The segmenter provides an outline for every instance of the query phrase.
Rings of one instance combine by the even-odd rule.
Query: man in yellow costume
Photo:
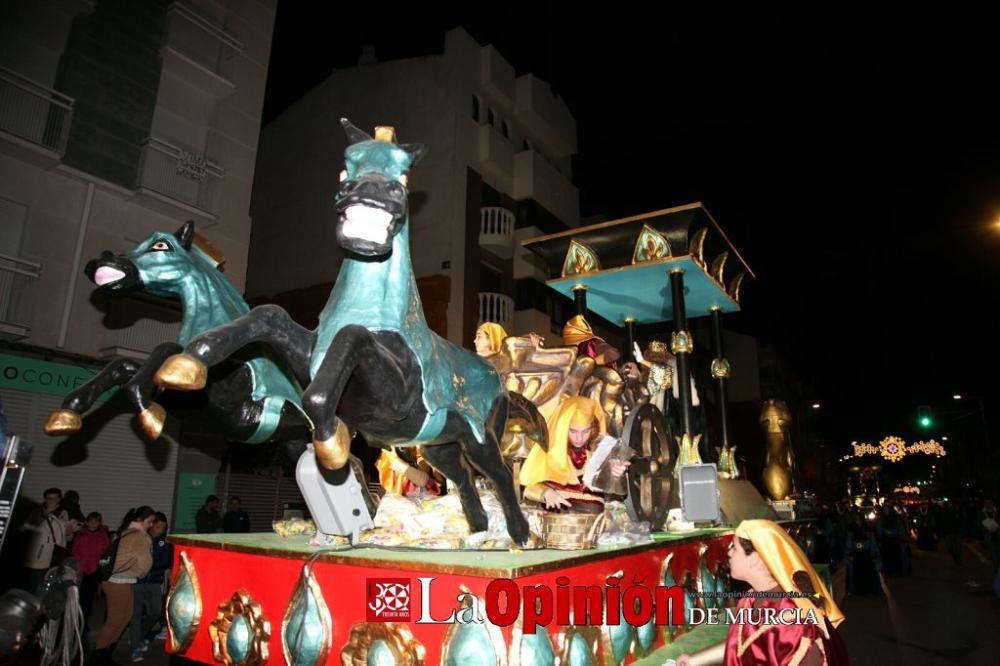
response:
[[[528,500],[544,504],[547,509],[558,510],[565,508],[580,512],[597,513],[603,511],[603,491],[596,487],[598,477],[607,472],[613,480],[623,476],[630,463],[612,456],[619,440],[606,435],[606,415],[592,399],[575,396],[564,401],[548,421],[548,452],[536,443],[523,464],[519,479],[525,488],[524,497]]]
[[[433,495],[441,495],[441,484],[434,478],[433,469],[425,462],[418,447],[416,453],[416,466],[410,464],[398,455],[395,449],[384,449],[375,464],[378,471],[380,484],[388,492],[406,496],[418,492],[422,489]]]
[[[681,655],[677,661],[678,666],[704,666],[715,664],[730,666],[844,666],[849,663],[846,649],[836,629],[845,618],[802,550],[781,526],[769,520],[745,520],[738,526],[730,547],[730,570],[733,578],[747,582],[754,594],[741,598],[735,611],[744,610],[749,622],[731,624],[726,642],[690,655]],[[769,610],[771,615],[789,620],[799,618],[801,623],[765,623]]]

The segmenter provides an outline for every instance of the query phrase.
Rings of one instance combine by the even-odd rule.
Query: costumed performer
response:
[[[489,359],[500,352],[508,335],[502,325],[492,322],[485,322],[477,328],[474,340],[476,353],[483,358]],[[536,348],[542,347],[545,339],[533,332],[526,336]]]
[[[408,496],[424,490],[433,495],[441,495],[441,484],[434,478],[433,471],[423,458],[418,447],[416,451],[416,465],[412,465],[401,457],[394,449],[384,449],[375,464],[378,471],[380,484],[388,492]]]
[[[618,350],[601,338],[595,335],[591,327],[583,315],[576,315],[568,321],[563,330],[563,340],[566,345],[577,347],[579,357],[587,356],[593,358],[598,366],[606,366],[617,370],[617,363],[620,357]]]
[[[735,611],[746,610],[746,616],[763,618],[764,611],[750,613],[750,609],[771,609],[790,620],[796,612],[803,622],[798,624],[731,624],[726,642],[690,655],[681,655],[677,661],[678,666],[702,666],[712,664],[731,666],[773,665],[778,666],[843,666],[849,663],[845,646],[836,629],[845,618],[832,596],[802,550],[781,526],[769,520],[745,520],[738,526],[730,546],[730,568],[732,577],[749,583],[753,592],[767,594],[759,597],[748,595],[740,600]]]
[[[599,480],[610,476],[612,483],[620,481],[630,463],[622,459],[620,442],[607,434],[606,415],[595,401],[584,397],[574,397],[563,401],[548,422],[548,450],[534,444],[520,471],[519,480],[525,488],[524,497],[531,501],[544,504],[547,509],[558,510],[564,508],[587,513],[601,513],[604,507],[603,492]]]

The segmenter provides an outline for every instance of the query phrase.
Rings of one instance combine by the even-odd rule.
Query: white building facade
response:
[[[147,443],[133,426],[131,414],[97,419],[79,436],[63,441],[46,438],[41,429],[46,417],[70,388],[93,374],[107,358],[123,355],[142,359],[158,343],[177,338],[178,305],[129,298],[106,305],[91,300],[93,286],[82,273],[86,262],[105,250],[124,253],[155,230],[175,230],[188,220],[226,255],[226,275],[241,291],[244,287],[251,223],[249,207],[275,12],[275,0],[201,0],[133,2],[122,0],[17,0],[0,6],[0,229],[0,395],[11,429],[34,444],[35,456],[22,493],[38,501],[45,486],[77,489],[85,509],[102,511],[108,521],[117,521],[128,507],[144,503],[170,514],[174,509],[178,473],[217,471],[218,462],[169,440]]]
[[[579,225],[579,195],[572,182],[571,157],[577,152],[576,123],[562,99],[553,94],[548,84],[529,73],[516,77],[514,67],[492,46],[481,46],[461,28],[446,33],[442,54],[377,63],[368,48],[356,67],[335,71],[263,129],[253,204],[254,228],[246,293],[253,299],[283,301],[280,295],[314,286],[306,298],[304,324],[321,308],[327,291],[321,286],[334,281],[341,257],[335,238],[335,219],[332,206],[346,142],[339,120],[343,116],[371,134],[375,125],[393,125],[400,143],[425,143],[430,150],[410,175],[411,237],[413,260],[429,322],[440,333],[457,344],[469,346],[479,321],[497,321],[511,333],[533,330],[546,334],[573,313],[555,312],[543,283],[547,275],[525,256],[518,240]]]

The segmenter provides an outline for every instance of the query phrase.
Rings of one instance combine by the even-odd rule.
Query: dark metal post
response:
[[[688,325],[685,308],[683,270],[677,269],[669,273],[672,297],[674,329],[671,344],[671,352],[676,356],[678,391],[680,404],[681,434],[686,434],[693,437],[693,422],[692,399],[690,388],[691,372],[689,361],[689,355],[693,350],[693,338],[687,329]]]
[[[584,285],[575,285],[572,290],[573,291],[577,315],[586,316],[587,308],[587,287]]]
[[[728,362],[725,358],[721,320],[722,310],[714,307],[711,311],[711,321],[715,355],[711,367],[711,373],[717,382],[718,395],[721,424],[721,443],[723,448],[729,447],[728,411],[727,398],[727,382],[730,375],[730,367]]]
[[[624,322],[626,335],[624,353],[621,355],[625,362],[635,361],[634,355],[635,331],[635,319],[631,317],[626,317]]]

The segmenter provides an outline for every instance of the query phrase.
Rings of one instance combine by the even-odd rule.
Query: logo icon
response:
[[[369,578],[367,582],[367,622],[410,622],[410,580],[402,578]]]

